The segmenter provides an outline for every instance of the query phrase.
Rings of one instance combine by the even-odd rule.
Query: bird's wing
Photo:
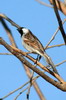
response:
[[[44,52],[44,48],[40,41],[39,41],[37,37],[36,37],[31,33],[32,34],[29,33],[27,34],[25,34],[24,37],[25,37],[24,40],[25,43],[30,46],[34,49],[39,51],[40,53],[44,55],[44,57],[49,65],[51,66],[54,71],[54,72],[58,74],[57,70],[56,69],[54,64],[49,56]],[[36,51],[35,53],[37,53]]]
[[[43,54],[44,54],[44,47],[43,46],[38,39],[38,38],[31,33],[32,34],[27,33],[29,34],[25,34],[24,38],[25,36],[24,41],[25,43],[30,46],[36,50],[37,50]]]

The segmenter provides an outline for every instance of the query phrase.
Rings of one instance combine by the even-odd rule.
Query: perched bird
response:
[[[53,71],[59,75],[56,69],[54,64],[51,59],[46,53],[42,44],[36,36],[34,35],[33,34],[30,30],[24,27],[21,27],[17,29],[21,35],[21,38],[23,46],[30,52],[38,54],[46,59],[46,62],[52,67]]]

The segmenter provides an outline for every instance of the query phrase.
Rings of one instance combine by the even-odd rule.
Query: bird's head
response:
[[[21,27],[17,29],[18,31],[21,35],[22,37],[23,34],[27,34],[29,31],[30,30],[24,27]]]

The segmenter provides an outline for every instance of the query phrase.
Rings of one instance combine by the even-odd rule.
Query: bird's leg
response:
[[[36,61],[34,64],[38,63],[36,62],[38,61],[40,61],[41,57],[38,53],[36,60]]]

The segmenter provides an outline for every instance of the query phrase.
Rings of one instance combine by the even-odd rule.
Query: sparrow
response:
[[[49,65],[50,66],[51,66],[54,72],[59,75],[59,74],[56,68],[55,67],[55,66],[51,59],[46,52],[42,44],[36,36],[34,35],[33,34],[30,30],[24,27],[21,27],[17,29],[18,31],[21,35],[22,44],[24,47],[25,48],[30,52],[37,54],[38,54],[42,57],[44,57],[44,58]]]

